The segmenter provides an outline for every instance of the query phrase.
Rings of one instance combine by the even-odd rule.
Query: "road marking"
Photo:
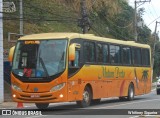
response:
[[[133,117],[128,117],[131,118],[138,118],[140,116],[131,116]]]
[[[89,109],[97,109],[108,108],[117,106],[121,106],[130,104],[134,104],[146,102],[155,100],[156,101],[160,101],[160,99],[153,99],[151,100],[146,100],[137,102],[133,102],[121,104],[109,106],[102,107],[92,108]]]
[[[25,117],[26,118],[32,118],[45,117],[49,115],[39,115],[41,116],[37,116]]]
[[[33,105],[31,106],[23,106],[26,107],[36,107]]]
[[[133,116],[128,118],[143,118],[144,116],[144,118],[148,117],[152,117],[159,118],[160,116],[160,115],[141,115],[137,116]]]
[[[6,108],[0,108],[1,109],[8,109]]]

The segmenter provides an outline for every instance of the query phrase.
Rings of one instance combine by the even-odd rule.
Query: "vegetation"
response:
[[[81,33],[82,32],[80,27],[78,27],[78,19],[81,18],[80,1],[81,0],[33,0],[23,0],[24,14],[24,34],[40,33],[45,32],[77,32]],[[92,27],[88,33],[93,33],[100,36],[109,37],[115,38],[121,40],[134,40],[134,9],[128,5],[127,0],[86,0],[86,5],[88,13],[88,17],[90,18],[91,24]],[[7,36],[8,32],[19,33],[19,0],[14,0],[17,10],[15,13],[4,13],[4,44],[5,48],[9,48],[11,45],[7,41]],[[138,42],[148,44],[153,48],[154,44],[154,36],[146,25],[142,27],[137,27],[138,31]],[[156,55],[155,60],[155,65],[154,69],[155,77],[160,71],[159,67],[160,63],[160,55]],[[143,15],[144,9],[140,9],[139,11],[141,15]],[[137,14],[138,20],[143,20],[140,15]],[[159,53],[159,47],[158,51]]]
[[[29,0],[25,0],[24,2],[23,0],[24,12],[24,34],[38,33],[43,32],[81,32],[81,31],[80,27],[77,27],[77,21],[79,17],[80,19],[80,0],[46,0],[35,0],[31,1]],[[87,7],[88,15],[91,21],[91,25],[94,27],[88,32],[91,33],[95,33],[96,35],[100,35],[108,37],[111,37],[123,40],[133,40],[134,36],[133,35],[133,25],[134,9],[128,5],[128,3],[124,0],[87,0],[86,3],[87,3]],[[15,2],[17,8],[17,12],[8,14],[5,14],[4,23],[4,30],[5,28],[4,35],[6,39],[7,33],[7,32],[11,32],[18,33],[19,31],[19,0],[15,0],[14,2]],[[139,37],[141,42],[145,43],[141,40],[142,37],[145,41],[148,37],[150,30],[146,28],[142,28],[144,29],[139,29],[141,33],[147,32],[142,36],[140,33]]]

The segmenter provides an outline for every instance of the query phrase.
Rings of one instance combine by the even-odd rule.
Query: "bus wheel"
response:
[[[46,109],[49,105],[49,103],[35,103],[36,107],[39,109]]]
[[[94,104],[99,104],[101,100],[102,99],[92,99],[91,104],[96,105]]]
[[[85,87],[83,94],[83,100],[81,101],[77,101],[77,105],[80,105],[78,106],[85,108],[83,107],[88,107],[90,105],[91,101],[91,95],[92,97],[91,91],[89,87]]]
[[[134,85],[132,84],[129,85],[128,94],[128,100],[130,101],[134,99]]]

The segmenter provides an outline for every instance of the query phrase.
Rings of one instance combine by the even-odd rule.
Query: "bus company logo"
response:
[[[38,90],[38,88],[34,88],[34,92],[37,92]]]
[[[2,110],[2,115],[12,115],[11,112],[11,110]]]

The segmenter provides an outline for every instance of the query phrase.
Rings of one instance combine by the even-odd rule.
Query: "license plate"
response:
[[[31,94],[31,98],[39,98],[41,96],[37,95],[33,94],[32,96]]]

